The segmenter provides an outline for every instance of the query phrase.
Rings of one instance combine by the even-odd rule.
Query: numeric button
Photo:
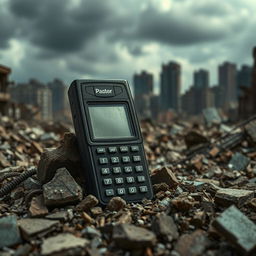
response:
[[[108,162],[108,158],[104,157],[100,157],[102,158],[99,158],[99,162],[102,166],[102,164],[107,164]]]
[[[100,147],[96,149],[97,154],[102,154],[106,153],[106,149],[102,147]]]
[[[106,196],[113,196],[114,194],[114,190],[112,189],[106,189],[105,192]]]
[[[134,183],[135,181],[134,177],[132,176],[128,177],[126,177],[126,182],[129,183]]]
[[[133,157],[133,161],[136,162],[140,162],[141,161],[141,157],[138,155],[134,156]]]
[[[130,161],[130,157],[128,156],[123,156],[122,158],[122,162],[125,163],[129,163]]]
[[[129,194],[135,194],[137,191],[136,187],[129,187],[128,190]]]
[[[117,188],[117,194],[120,195],[124,195],[125,193],[125,188]]]
[[[135,171],[138,172],[142,172],[143,170],[143,166],[141,165],[137,165],[139,166],[135,166]]]
[[[109,153],[116,153],[117,151],[117,147],[109,147],[108,150]]]
[[[114,174],[118,174],[121,173],[121,167],[113,167],[113,172]]]
[[[137,181],[140,182],[140,183],[145,181],[145,176],[137,176]]]
[[[134,152],[138,152],[139,150],[139,146],[131,146],[131,151]]]
[[[119,163],[119,157],[111,157],[111,162],[112,164],[116,164]]]
[[[141,193],[146,193],[148,190],[147,186],[140,186],[139,189]]]
[[[107,179],[103,179],[104,186],[105,185],[111,185],[112,183],[112,179],[110,178],[105,178]]]
[[[102,175],[106,175],[110,174],[110,169],[108,168],[101,168],[101,173]]]
[[[123,153],[127,153],[128,151],[128,146],[121,146],[120,148],[120,152]]]
[[[132,171],[132,167],[130,166],[125,166],[124,168],[124,172],[127,173],[131,173]]]
[[[123,178],[121,177],[117,177],[119,178],[115,178],[115,183],[118,184],[123,184],[124,182]]]

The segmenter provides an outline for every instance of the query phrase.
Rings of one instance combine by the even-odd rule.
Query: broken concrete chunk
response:
[[[126,206],[126,201],[119,197],[112,197],[107,206],[107,209],[111,211],[118,211],[122,209]]]
[[[151,180],[153,185],[155,184],[166,183],[169,187],[174,188],[175,188],[178,186],[179,182],[175,175],[170,168],[166,167],[161,167],[163,168],[156,169],[152,171],[151,176]]]
[[[47,214],[48,214],[48,210],[44,203],[44,200],[42,195],[40,195],[38,196],[33,198],[31,202],[30,209],[29,207],[29,212],[32,217],[36,217],[43,216]]]
[[[112,238],[116,245],[118,247],[126,249],[136,249],[145,247],[149,247],[153,246],[156,242],[156,237],[154,233],[144,228],[133,226],[135,225],[127,224],[119,224],[115,226],[113,230],[113,234]]]
[[[215,203],[216,203],[223,206],[229,206],[233,204],[238,205],[236,206],[240,207],[248,201],[252,199],[254,196],[254,191],[239,189],[233,189],[224,188],[217,190],[217,192],[215,195]]]
[[[187,133],[184,138],[186,144],[188,148],[190,148],[196,146],[200,144],[203,144],[208,142],[207,138],[201,134],[195,131],[191,131]]]
[[[80,162],[79,153],[77,145],[76,136],[72,133],[66,133],[61,144],[58,148],[52,150],[48,150],[43,153],[39,162],[37,172],[37,176],[40,181],[43,184],[49,181],[53,178],[55,174],[57,169],[64,167],[70,170],[75,175],[78,171],[80,167]]]
[[[236,170],[241,171],[245,170],[249,163],[250,163],[250,159],[245,156],[242,154],[237,152],[237,153],[234,154],[231,159],[228,165],[229,168],[233,170]]]
[[[57,253],[62,253],[66,254],[69,250],[77,248],[85,248],[89,243],[87,239],[75,237],[73,234],[63,233],[65,234],[60,234],[56,236],[52,237],[50,237],[44,240],[42,246],[42,252],[41,250],[42,255],[49,255]]]
[[[254,121],[256,120],[252,121],[245,126],[245,130],[248,135],[254,144],[255,142],[256,144],[256,121]]]
[[[46,184],[43,185],[43,193],[46,206],[61,206],[70,204],[74,204],[82,199],[82,190],[80,186],[76,183],[74,179],[69,173],[66,168],[60,168],[62,169],[58,169],[54,177],[51,181]]]
[[[223,236],[233,245],[239,248],[242,252],[242,253],[247,255],[256,249],[256,225],[234,206],[231,206],[223,212],[218,218],[216,218],[212,225],[219,233]]]
[[[13,215],[1,218],[0,219],[0,248],[5,247],[11,246],[17,244],[21,242],[20,233],[17,225],[17,221],[16,216]]]
[[[207,108],[203,110],[203,115],[205,119],[207,125],[210,126],[214,124],[218,124],[222,121],[220,116],[216,108],[214,108],[210,107],[212,108]]]
[[[67,210],[69,211],[61,211],[49,214],[48,214],[45,218],[53,220],[57,220],[64,221],[71,220],[73,217],[73,213],[71,209]]]
[[[18,220],[18,224],[21,230],[23,238],[29,241],[31,237],[32,237],[43,232],[52,231],[59,223],[59,221],[51,220],[36,218],[24,218],[26,219],[22,219]]]
[[[172,217],[162,213],[162,214],[159,215],[155,217],[154,221],[153,219],[152,227],[153,231],[159,236],[169,241],[172,241],[173,239],[177,239],[179,235],[177,229],[177,227]]]
[[[179,254],[181,256],[197,256],[204,255],[204,253],[209,246],[210,245],[210,241],[207,236],[207,233],[204,231],[199,229],[190,234],[186,234],[181,236],[178,241],[175,247],[175,249]]]
[[[93,195],[89,195],[85,197],[76,207],[77,210],[80,211],[88,211],[99,203],[98,199],[94,196]]]

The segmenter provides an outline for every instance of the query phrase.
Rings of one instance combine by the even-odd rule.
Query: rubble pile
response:
[[[255,255],[256,245],[256,199],[255,195],[256,183],[256,122],[252,119],[237,125],[214,122],[210,114],[206,119],[207,124],[193,124],[183,121],[167,124],[155,124],[149,121],[143,121],[141,125],[155,197],[151,200],[144,199],[141,203],[129,204],[119,197],[112,198],[106,207],[100,205],[97,198],[84,192],[85,188],[74,133],[63,134],[70,128],[63,125],[30,125],[22,121],[15,122],[5,117],[0,120],[0,190],[32,168],[36,170],[30,177],[12,187],[10,192],[2,193],[0,200],[0,255],[10,256],[17,255],[147,255],[197,256],[202,255],[212,256],[223,255]]]

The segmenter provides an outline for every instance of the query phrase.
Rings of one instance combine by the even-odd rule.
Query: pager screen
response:
[[[128,138],[133,137],[132,130],[129,124],[127,108],[124,104],[114,105],[89,105],[89,113],[93,136],[94,139],[109,139]]]

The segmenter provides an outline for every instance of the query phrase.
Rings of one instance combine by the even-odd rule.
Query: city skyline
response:
[[[48,0],[34,4],[31,0],[17,1],[0,0],[0,22],[1,26],[0,35],[0,62],[14,69],[10,79],[19,82],[24,82],[33,77],[45,82],[51,81],[57,76],[67,84],[76,78],[120,78],[127,79],[131,84],[133,74],[144,69],[154,74],[156,86],[160,84],[159,74],[162,64],[172,60],[181,64],[182,68],[182,93],[192,85],[193,71],[202,68],[208,69],[211,75],[210,85],[217,84],[217,65],[227,60],[236,63],[239,67],[243,64],[252,65],[251,50],[254,44],[254,30],[256,26],[256,19],[254,15],[256,8],[256,2],[252,0],[238,1],[223,1],[216,3],[216,1],[164,0],[137,1],[133,0],[122,2],[111,0],[103,2],[98,0],[82,1],[78,0],[66,1],[53,1]]]

